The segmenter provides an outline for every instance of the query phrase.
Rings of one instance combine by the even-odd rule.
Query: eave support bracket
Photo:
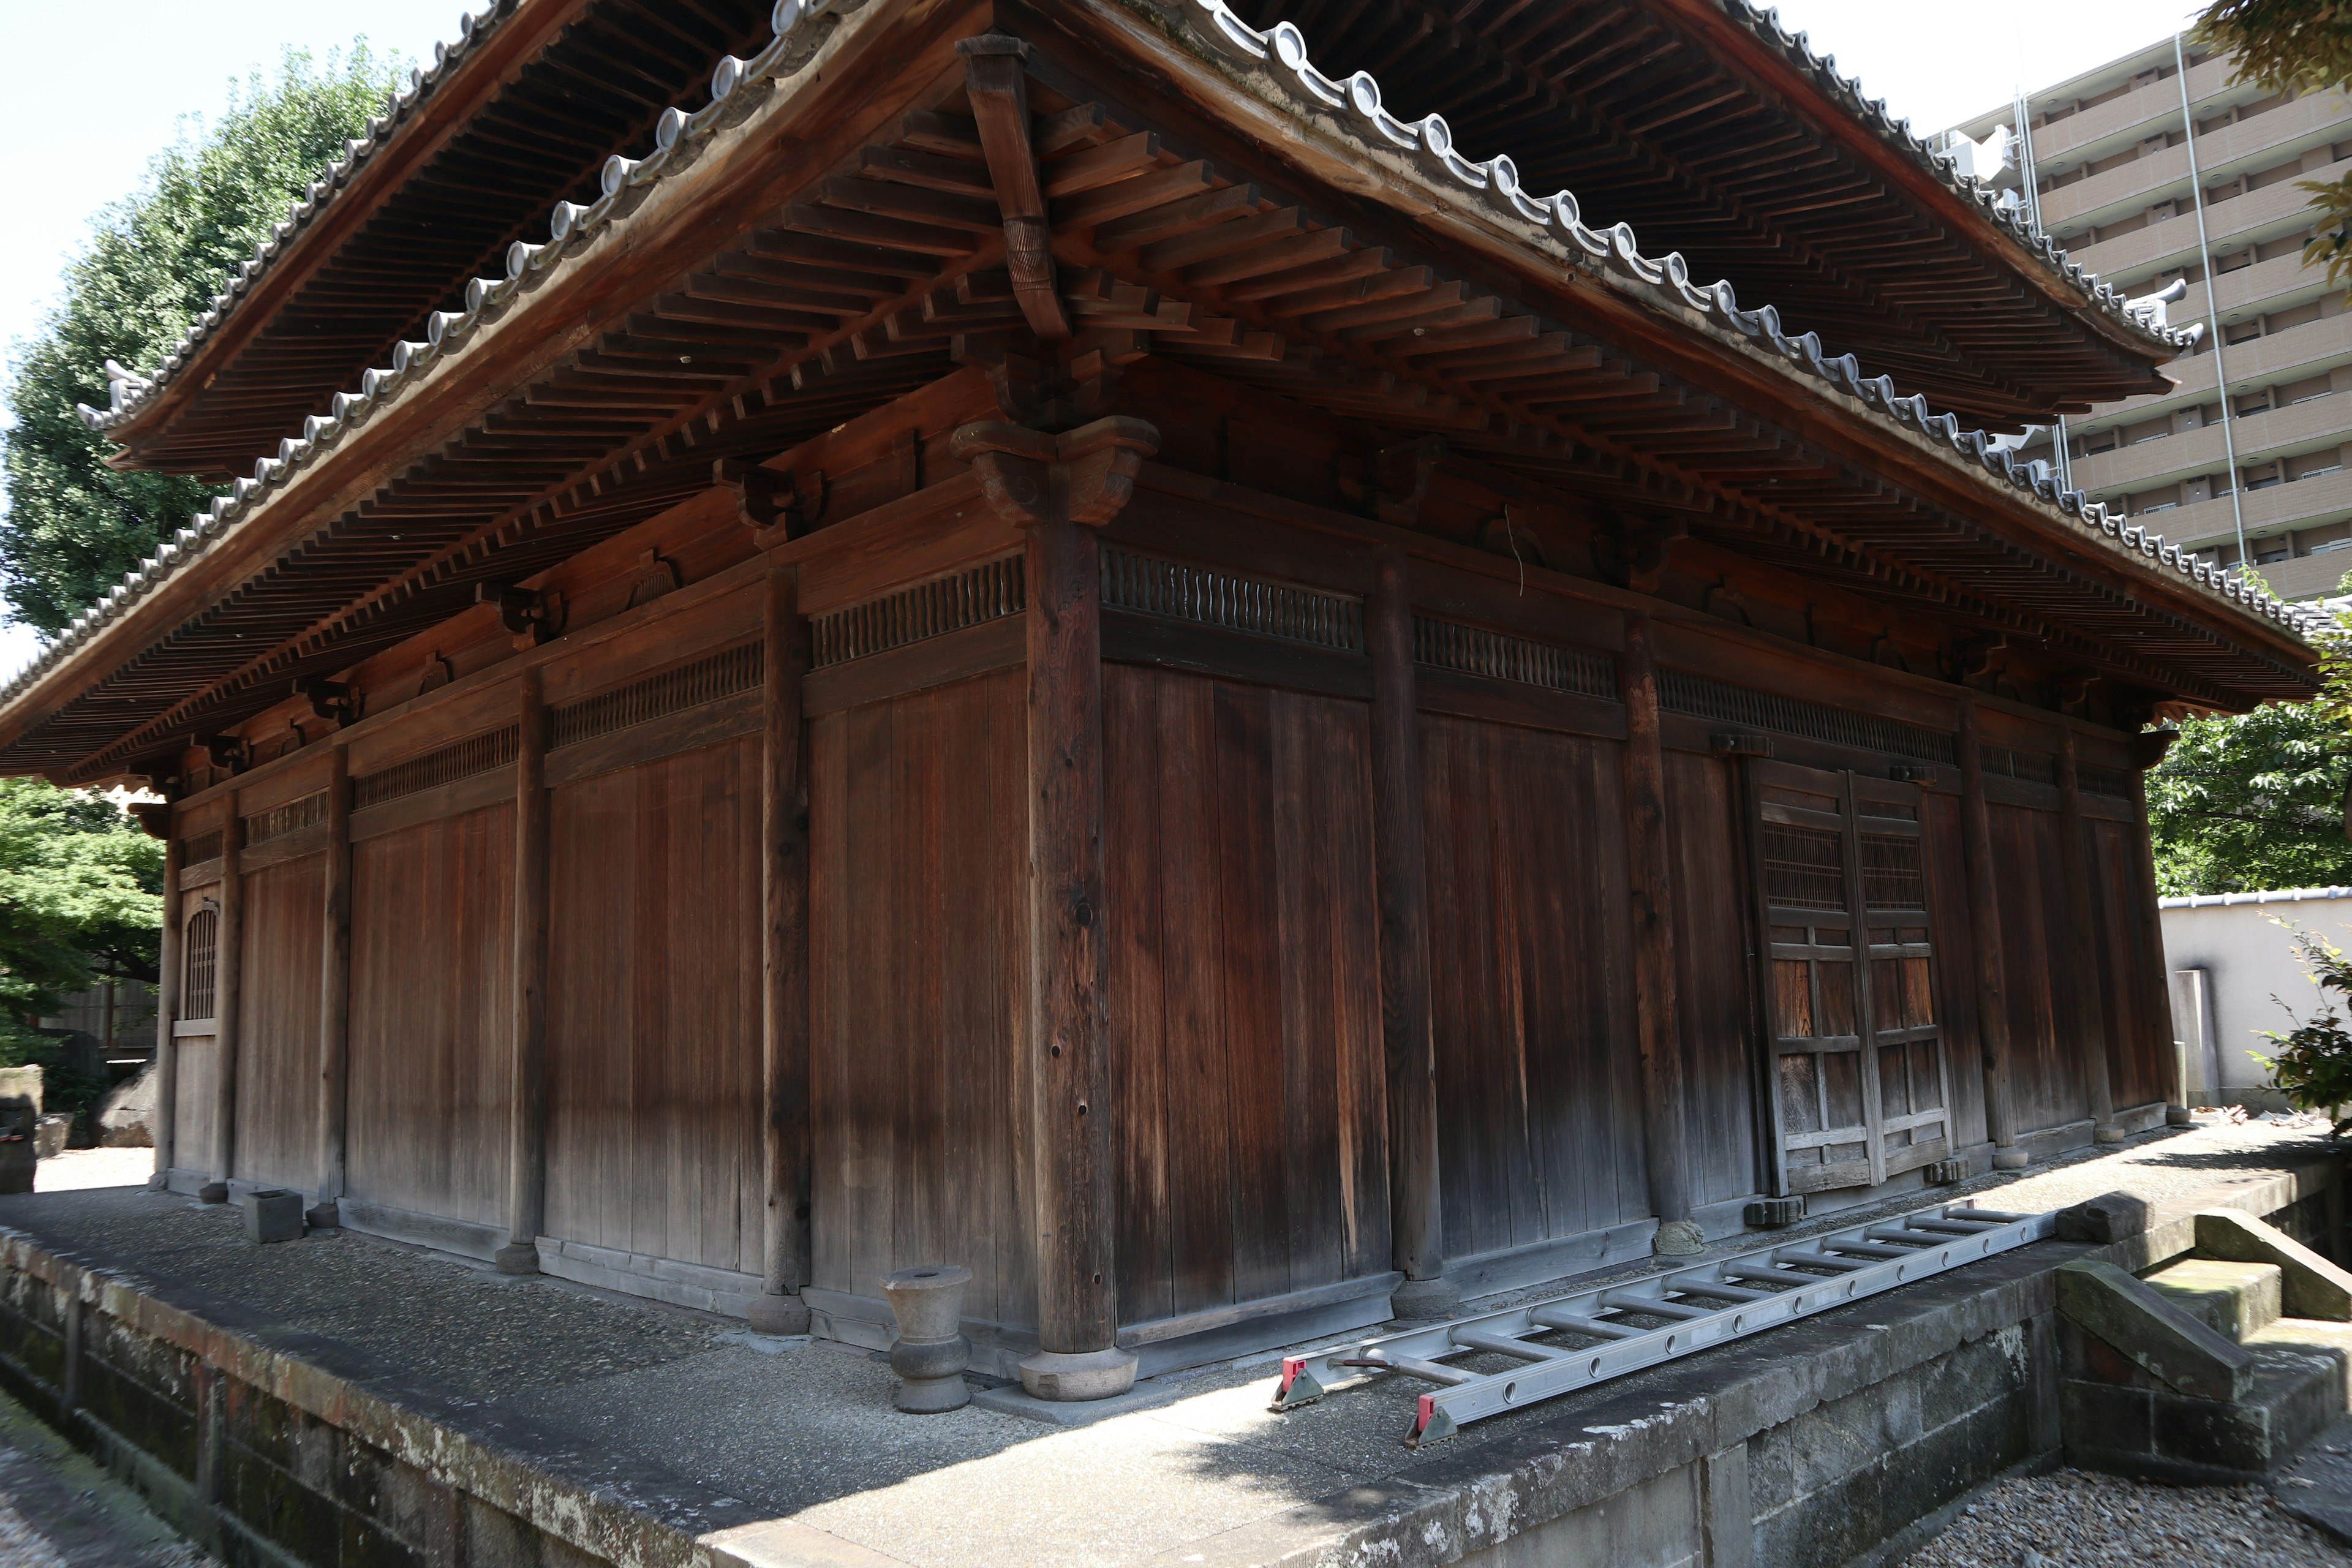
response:
[[[1007,267],[1014,295],[1032,331],[1044,342],[1058,342],[1073,335],[1067,315],[1056,292],[1051,239],[1038,166],[1031,138],[1024,66],[1030,47],[1024,40],[1003,35],[989,34],[960,40],[956,50],[967,59],[967,93],[1002,214]]]

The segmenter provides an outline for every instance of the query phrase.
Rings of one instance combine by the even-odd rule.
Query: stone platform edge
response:
[[[593,1459],[563,1444],[564,1457],[591,1469],[593,1479],[556,1475],[515,1450],[536,1433],[525,1423],[485,1411],[479,1432],[407,1406],[361,1384],[369,1369],[329,1370],[344,1347],[266,1324],[244,1332],[215,1321],[246,1315],[226,1300],[184,1306],[13,1227],[0,1226],[0,1315],[19,1320],[0,1351],[0,1384],[134,1488],[167,1523],[230,1562],[294,1565],[303,1561],[239,1515],[222,1451],[232,1408],[275,1403],[295,1416],[331,1427],[382,1457],[341,1453],[334,1468],[357,1483],[320,1491],[320,1500],[344,1515],[338,1534],[383,1535],[392,1547],[481,1568],[569,1560],[562,1547],[590,1561],[667,1568],[899,1568],[898,1560],[640,1465]],[[177,1464],[113,1427],[92,1409],[94,1352],[122,1344],[184,1361],[195,1440]],[[51,1355],[27,1354],[25,1330],[52,1342]],[[272,1332],[302,1343],[300,1354],[261,1342]],[[173,1294],[194,1301],[205,1293],[189,1289]]]

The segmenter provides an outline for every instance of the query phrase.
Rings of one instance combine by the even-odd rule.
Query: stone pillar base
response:
[[[310,1229],[317,1230],[340,1228],[340,1207],[336,1199],[323,1198],[306,1211],[304,1219]]]
[[[2119,1125],[2107,1124],[2095,1127],[2094,1139],[2095,1143],[2103,1145],[2119,1144],[2125,1141],[2126,1134]]]
[[[1130,1391],[1136,1379],[1139,1359],[1132,1352],[1115,1348],[1088,1352],[1056,1352],[1042,1351],[1021,1361],[1018,1370],[1024,1388],[1034,1398],[1061,1402],[1081,1402],[1112,1397]]]
[[[2194,1125],[2194,1119],[2189,1108],[2182,1105],[2168,1105],[2165,1119],[2166,1125],[2173,1127],[2187,1127]]]
[[[765,1335],[786,1336],[806,1334],[811,1331],[811,1313],[803,1298],[796,1294],[762,1294],[752,1298],[747,1311],[747,1325],[752,1331]]]
[[[1695,1220],[1682,1219],[1661,1221],[1654,1237],[1652,1249],[1654,1256],[1685,1257],[1699,1254],[1706,1248],[1706,1238],[1703,1227]]]
[[[201,1203],[208,1205],[225,1204],[228,1200],[229,1189],[226,1182],[208,1182],[199,1188],[196,1196]]]
[[[1440,1277],[1427,1279],[1407,1279],[1391,1292],[1391,1318],[1411,1321],[1440,1321],[1452,1318],[1461,1304],[1463,1292],[1457,1284]]]
[[[538,1250],[532,1242],[518,1241],[500,1247],[493,1254],[492,1261],[498,1272],[511,1276],[527,1276],[541,1273]]]
[[[2022,1169],[2029,1164],[2031,1156],[2024,1148],[2014,1146],[1995,1148],[1991,1155],[1991,1165],[1994,1170],[2011,1170]]]

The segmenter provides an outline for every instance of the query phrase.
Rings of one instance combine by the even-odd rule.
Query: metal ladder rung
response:
[[[1888,1222],[1862,1223],[1738,1255],[1510,1307],[1286,1357],[1273,1407],[1285,1411],[1317,1400],[1353,1370],[1402,1373],[1437,1386],[1417,1395],[1415,1419],[1405,1442],[1415,1447],[1453,1435],[1460,1425],[1569,1393],[1781,1326],[2045,1238],[2053,1233],[2053,1218],[1942,1205]],[[1470,1352],[1498,1354],[1517,1363],[1504,1371],[1475,1373],[1443,1363]],[[1574,1349],[1530,1342],[1548,1330],[1575,1334],[1591,1342]],[[1623,1318],[1635,1316],[1661,1326],[1638,1329]]]

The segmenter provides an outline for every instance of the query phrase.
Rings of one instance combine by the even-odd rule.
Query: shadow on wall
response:
[[[2337,947],[2352,952],[2352,888],[2336,887],[2161,899],[2160,916],[2176,1044],[2185,1101],[2191,1106],[2238,1104],[2261,1111],[2289,1109],[2256,1058],[2273,1051],[2265,1031],[2285,1031],[2327,1005],[2296,960],[2293,928],[2308,929]]]

